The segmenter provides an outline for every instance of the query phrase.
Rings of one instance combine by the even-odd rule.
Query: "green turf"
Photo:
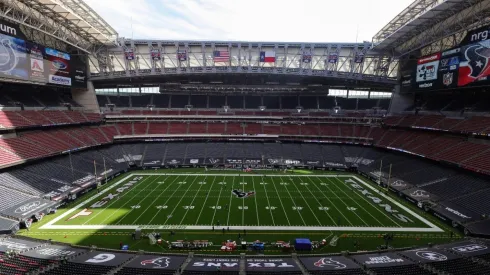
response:
[[[393,203],[381,197],[383,201],[391,205],[393,211],[410,219],[399,219],[378,204],[344,181],[352,178],[331,176],[325,178],[323,173],[302,174],[288,173],[275,173],[279,176],[247,176],[250,174],[233,175],[239,172],[209,171],[207,175],[195,175],[195,173],[206,173],[200,170],[157,171],[161,175],[147,175],[156,171],[133,172],[141,175],[141,181],[124,190],[115,198],[106,202],[102,207],[94,207],[94,204],[110,193],[117,194],[116,189],[121,188],[137,176],[122,175],[101,188],[102,193],[92,192],[72,203],[54,215],[47,217],[28,232],[22,233],[38,238],[49,239],[83,245],[96,245],[110,248],[122,241],[130,244],[131,249],[142,249],[152,251],[167,251],[165,246],[150,246],[148,240],[132,241],[129,237],[133,229],[88,229],[83,226],[99,226],[108,225],[145,227],[152,226],[157,229],[143,230],[147,232],[154,231],[163,232],[166,240],[193,239],[204,239],[219,243],[225,239],[238,238],[238,233],[243,234],[243,230],[233,229],[237,226],[248,226],[252,228],[246,232],[249,240],[261,239],[271,242],[282,240],[291,240],[298,237],[308,237],[314,240],[329,239],[334,235],[342,237],[338,246],[323,248],[322,252],[337,252],[341,250],[353,250],[352,243],[356,240],[363,244],[360,249],[374,249],[385,241],[379,235],[388,232],[390,228],[403,228],[402,232],[396,232],[392,246],[403,247],[430,242],[436,243],[448,241],[449,233],[403,232],[403,230],[413,228],[429,228],[429,226]],[[38,229],[64,213],[63,218],[51,224],[75,226],[73,229]],[[448,229],[425,213],[411,206],[407,207],[441,228]],[[231,190],[252,191],[256,193],[244,198],[238,198]],[[84,209],[92,214],[69,219]],[[367,231],[371,227],[386,227],[386,231]],[[291,227],[286,231],[270,229],[278,226]],[[306,227],[330,227],[325,230],[313,230]],[[177,234],[172,236],[167,235],[170,230],[176,230]],[[359,231],[349,230],[356,227],[367,228]],[[82,203],[90,198],[94,198],[91,202]],[[188,172],[184,175],[170,175],[183,173]],[[335,230],[336,226],[345,229]],[[401,201],[394,196],[392,200]],[[199,230],[191,226],[200,226]],[[228,226],[232,227],[230,231],[226,230]],[[222,228],[226,228],[223,235]],[[217,251],[210,249],[210,253]]]

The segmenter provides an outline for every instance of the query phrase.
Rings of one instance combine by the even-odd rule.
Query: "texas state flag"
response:
[[[275,62],[275,52],[273,51],[261,51],[260,54],[260,62]]]

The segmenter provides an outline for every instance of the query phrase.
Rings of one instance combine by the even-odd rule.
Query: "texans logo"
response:
[[[458,80],[458,86],[463,86],[475,81],[483,77],[490,75],[490,66],[489,62],[490,54],[490,49],[487,45],[482,42],[478,44],[469,46],[464,53],[464,57],[466,58],[467,62],[461,62],[459,72],[460,76]]]
[[[254,191],[244,192],[240,190],[236,190],[236,189],[231,192],[237,197],[240,198],[244,198],[254,195],[255,193]]]
[[[322,258],[313,264],[317,267],[322,267],[329,266],[333,267],[336,269],[343,269],[347,267],[345,264],[339,262],[334,260],[331,258]]]
[[[60,70],[64,70],[68,68],[66,67],[68,67],[66,63],[60,60],[55,60],[52,62],[52,66],[57,69]]]
[[[170,262],[170,258],[166,257],[160,257],[158,258],[141,261],[141,265],[146,266],[151,266],[154,268],[166,268],[169,266]]]

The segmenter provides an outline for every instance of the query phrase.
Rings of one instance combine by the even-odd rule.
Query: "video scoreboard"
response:
[[[25,80],[46,84],[50,84],[73,87],[86,88],[87,84],[87,75],[86,77],[87,66],[82,60],[80,56],[73,55],[29,41],[26,38],[19,25],[0,20],[0,77]]]
[[[486,85],[490,85],[490,39],[489,35],[490,27],[486,26],[468,33],[459,46],[442,52],[436,53],[413,60],[408,61],[404,66],[405,70],[402,70],[401,85],[403,91],[418,90],[441,90],[451,88],[468,87]]]

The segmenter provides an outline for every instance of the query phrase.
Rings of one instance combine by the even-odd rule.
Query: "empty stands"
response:
[[[39,111],[28,110],[24,111],[0,111],[0,129],[11,129],[27,127],[48,126],[70,124],[76,124],[94,122],[101,122],[102,118],[99,114],[87,113],[79,111],[47,111],[49,110]]]

